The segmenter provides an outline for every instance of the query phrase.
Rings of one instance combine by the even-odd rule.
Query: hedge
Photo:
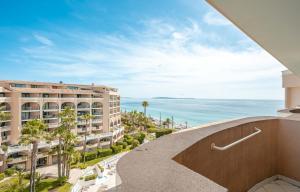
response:
[[[78,166],[79,169],[86,169],[87,167],[87,165],[83,163],[80,163]]]
[[[96,158],[97,158],[97,156],[98,152],[96,151],[93,151],[89,152],[85,152],[85,156],[86,160],[92,160]]]
[[[146,135],[145,134],[141,132],[142,133],[138,133],[134,135],[134,139],[138,140],[141,145],[144,141],[144,139]]]
[[[113,154],[112,149],[108,148],[110,149],[98,149],[98,156],[101,157],[105,157]]]
[[[127,143],[129,145],[131,145],[134,139],[132,136],[128,135],[124,135],[124,137],[123,141]]]
[[[97,178],[97,174],[93,174],[91,175],[85,176],[84,181],[88,181],[93,180]]]
[[[9,168],[4,171],[4,172],[6,176],[10,176],[14,174],[16,172],[15,168]]]
[[[137,147],[138,145],[139,147],[140,142],[139,141],[135,139],[136,140],[133,140],[131,147],[131,149],[133,149]]]
[[[123,147],[122,145],[112,145],[111,148],[114,154],[118,153],[122,151]]]
[[[116,145],[120,145],[124,148],[122,149],[126,149],[128,145],[127,142],[118,141],[117,143],[116,141]]]
[[[152,128],[148,128],[147,131],[149,133],[155,133],[158,129],[154,127],[150,127]]]
[[[0,181],[4,179],[5,178],[5,174],[4,173],[0,173]]]
[[[158,138],[164,135],[166,135],[172,133],[172,129],[169,129],[165,128],[163,129],[158,129],[155,134],[156,136],[156,138]]]

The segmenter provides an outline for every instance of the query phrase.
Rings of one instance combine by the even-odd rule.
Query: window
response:
[[[78,90],[78,87],[73,86],[69,86],[66,88],[73,90]]]
[[[27,86],[24,84],[11,84],[11,87],[24,88]]]
[[[22,93],[22,97],[30,97],[30,93]]]

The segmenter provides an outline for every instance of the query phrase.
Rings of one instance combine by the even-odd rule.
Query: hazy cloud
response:
[[[55,44],[51,41],[51,40],[44,36],[36,34],[34,34],[34,38],[39,42],[44,45],[51,46]]]
[[[222,26],[231,25],[231,22],[225,18],[225,17],[220,14],[216,12],[207,12],[204,16],[203,18],[204,22],[205,22],[210,25],[218,25]]]
[[[75,83],[77,77],[86,81],[94,81],[99,84],[107,84],[119,87],[125,96],[147,97],[152,96],[160,96],[213,97],[237,98],[242,95],[239,91],[246,91],[244,96],[249,91],[248,98],[255,97],[264,98],[266,89],[277,86],[275,82],[280,86],[279,78],[280,72],[283,68],[279,63],[266,52],[260,48],[242,49],[238,51],[229,48],[209,46],[202,43],[202,40],[211,38],[211,34],[204,32],[197,23],[192,21],[182,26],[178,26],[159,20],[145,22],[147,27],[142,31],[131,31],[136,35],[134,39],[116,35],[108,35],[79,32],[72,32],[72,35],[63,37],[76,45],[79,41],[81,46],[71,46],[62,48],[58,45],[54,47],[28,47],[24,49],[26,55],[33,64],[35,72],[50,77],[73,79]],[[47,45],[53,45],[49,39],[37,37]],[[258,89],[258,96],[251,95],[254,89]],[[132,91],[134,89],[141,91]]]

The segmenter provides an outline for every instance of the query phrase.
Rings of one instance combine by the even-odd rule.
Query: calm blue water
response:
[[[134,110],[143,111],[141,104],[143,100],[147,100],[149,102],[149,106],[147,109],[147,114],[148,114],[155,118],[159,118],[160,111],[163,119],[173,116],[176,123],[183,123],[186,121],[188,122],[188,126],[193,126],[207,123],[217,121],[235,118],[254,116],[269,115],[276,115],[278,109],[282,109],[285,103],[281,100],[241,100],[219,99],[164,99],[166,98],[153,99],[121,98],[121,103],[122,111],[129,111]]]

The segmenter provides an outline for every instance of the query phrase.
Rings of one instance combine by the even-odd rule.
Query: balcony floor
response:
[[[300,192],[300,188],[283,180],[279,179],[278,180],[272,181],[264,185],[255,191],[256,192]]]

